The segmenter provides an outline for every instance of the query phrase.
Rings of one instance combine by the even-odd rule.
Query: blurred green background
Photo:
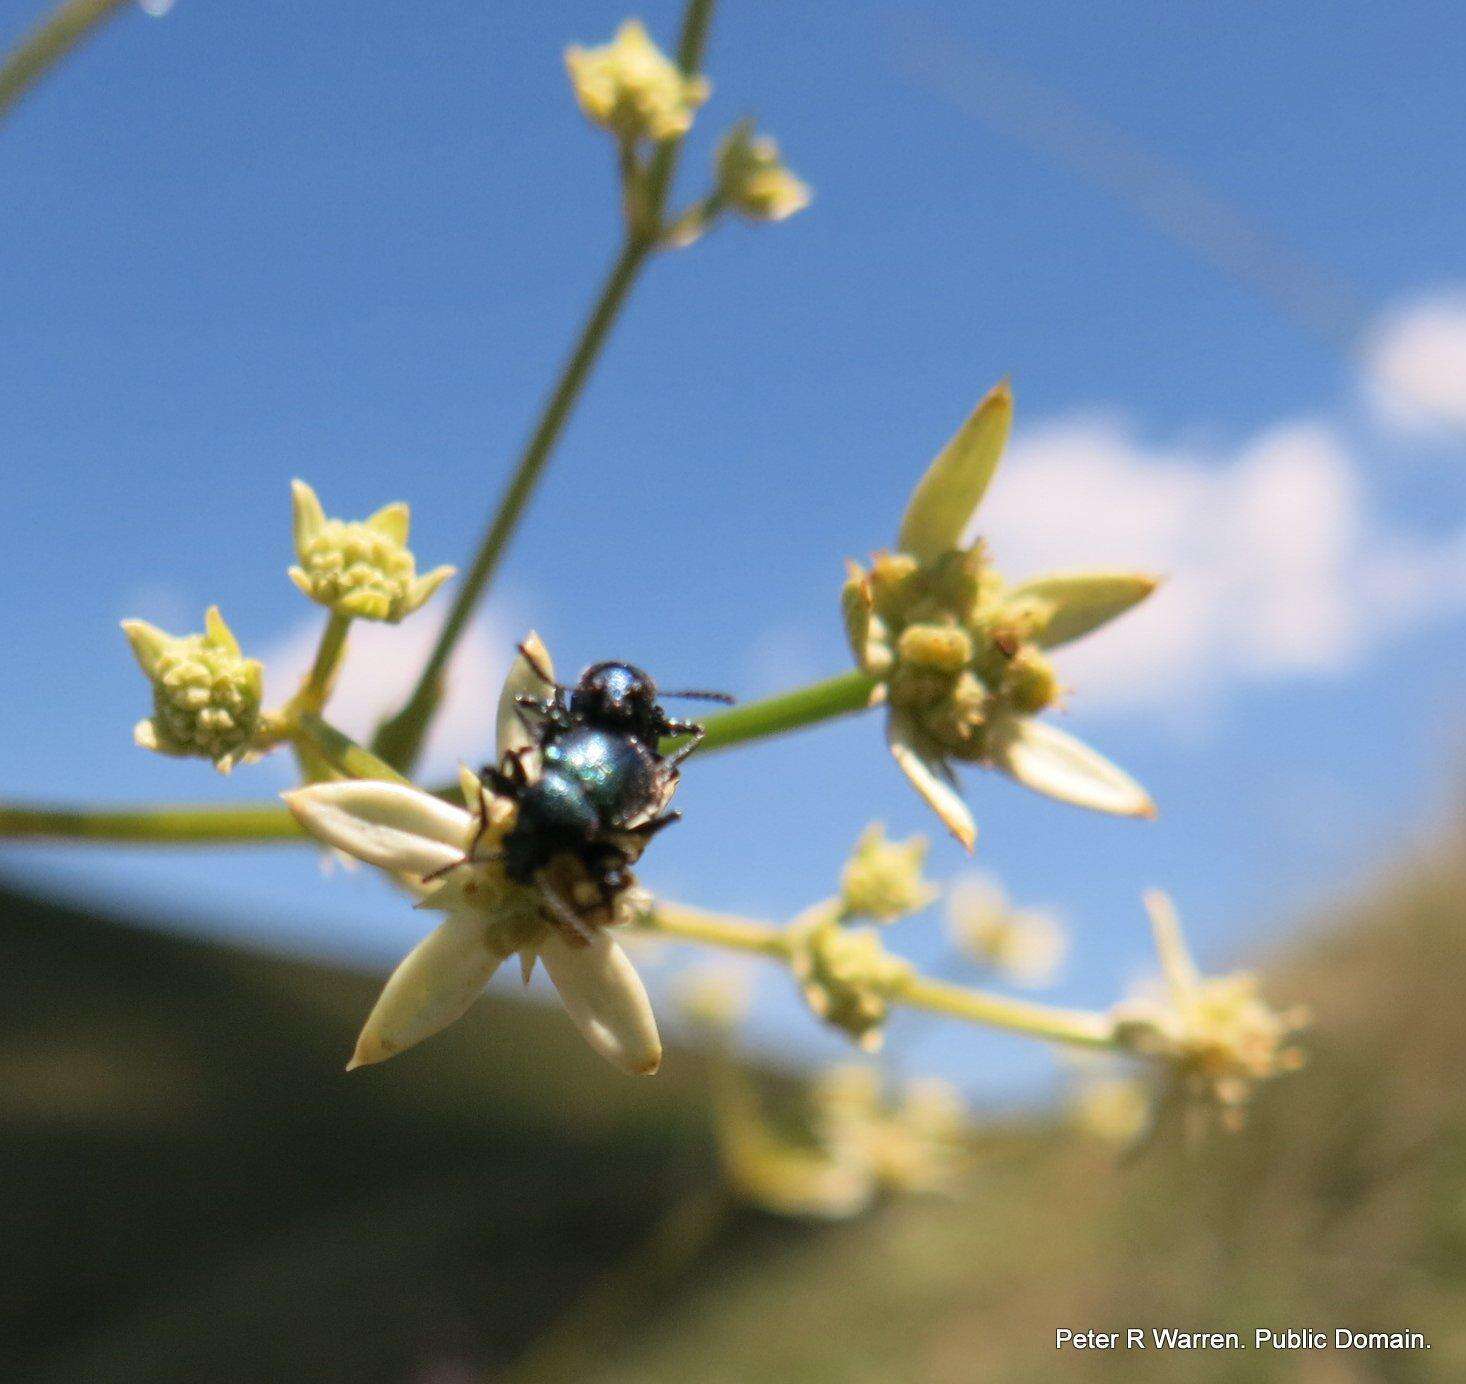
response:
[[[678,1047],[653,1083],[613,1078],[552,1009],[501,998],[397,1061],[344,1078],[340,1060],[376,986],[372,977],[167,936],[136,920],[57,906],[11,889],[4,894],[0,999],[0,1299],[7,1380],[115,1382],[337,1380],[440,1384],[495,1377],[613,1380],[1447,1380],[1466,1377],[1466,1093],[1460,1067],[1466,1044],[1466,862],[1455,830],[1401,861],[1362,897],[1320,919],[1264,971],[1270,992],[1308,997],[1316,1012],[1307,1072],[1263,1088],[1244,1132],[1194,1150],[1166,1142],[1128,1164],[1043,1116],[1012,1117],[983,1130],[978,1164],[961,1198],[893,1200],[860,1219],[828,1226],[784,1221],[739,1204],[721,1187],[708,1126],[705,1057]],[[1061,1325],[1253,1331],[1254,1327],[1423,1331],[1431,1352],[1055,1354],[1053,1331]]]

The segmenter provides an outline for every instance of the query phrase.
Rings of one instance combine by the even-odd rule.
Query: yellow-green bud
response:
[[[245,657],[216,606],[208,608],[204,633],[175,638],[143,620],[125,620],[122,625],[138,662],[154,689],[154,716],[138,723],[134,731],[135,742],[144,748],[167,755],[208,757],[224,773],[247,756],[259,725],[263,685],[262,664]]]
[[[577,101],[587,117],[628,142],[645,138],[660,141],[687,133],[696,111],[710,95],[710,85],[703,77],[688,77],[653,43],[640,21],[633,19],[622,24],[611,43],[598,48],[569,47],[565,61]]]
[[[949,697],[955,680],[951,675],[898,662],[888,681],[889,698],[892,705],[917,712],[929,709],[942,703]]]
[[[841,903],[846,917],[867,917],[877,922],[888,923],[907,914],[920,911],[935,899],[938,891],[923,879],[922,870],[928,847],[926,840],[918,836],[901,843],[888,840],[883,825],[877,823],[869,826],[862,834],[841,878]]]
[[[784,219],[807,207],[811,196],[809,187],[782,165],[776,142],[772,138],[754,136],[752,122],[744,121],[734,127],[719,146],[716,162],[717,191],[728,205],[750,219],[772,221]]]
[[[904,664],[954,675],[962,670],[972,656],[972,644],[966,633],[959,628],[932,624],[912,624],[903,631],[898,642],[899,655]]]
[[[894,661],[884,620],[874,613],[871,589],[865,572],[853,561],[847,564],[847,579],[842,591],[842,609],[847,637],[858,666],[873,677],[884,677],[889,673]]]
[[[297,479],[292,485],[295,548],[300,565],[289,568],[290,579],[311,599],[341,615],[395,624],[423,605],[456,569],[445,565],[418,577],[414,557],[408,546],[410,514],[407,504],[391,503],[360,523],[327,518],[312,487]]]
[[[873,557],[869,580],[875,611],[892,624],[904,623],[907,609],[919,592],[919,565],[916,559],[905,553],[880,552]]]
[[[790,926],[791,968],[808,1006],[817,1017],[849,1034],[865,1051],[878,1049],[882,1041],[881,1028],[888,1016],[890,991],[912,972],[909,964],[886,952],[875,929],[851,929],[839,925],[827,905],[811,911],[807,918]]]
[[[1012,708],[1022,713],[1034,713],[1052,705],[1060,696],[1060,686],[1054,667],[1038,650],[1030,646],[1021,649],[1009,664],[1001,683],[1001,694]]]

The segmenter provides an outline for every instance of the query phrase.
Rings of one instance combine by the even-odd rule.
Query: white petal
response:
[[[1167,893],[1158,889],[1151,889],[1144,894],[1144,903],[1151,922],[1156,946],[1173,1003],[1182,1009],[1191,1002],[1200,984],[1200,977],[1185,941],[1173,902]]]
[[[366,780],[354,780],[307,786],[282,795],[293,814],[306,829],[321,840],[377,867],[421,877],[450,865],[462,857],[474,832],[474,820],[467,812],[408,785]]]
[[[401,962],[384,988],[363,1029],[348,1069],[386,1060],[445,1027],[466,1012],[505,957],[487,946],[483,916],[463,911],[451,915]]]
[[[987,743],[992,763],[1027,787],[1061,801],[1115,815],[1154,817],[1157,811],[1148,794],[1130,776],[1082,742],[1046,722],[1029,716],[1007,716],[994,719],[989,725]]]
[[[577,947],[553,932],[539,947],[540,957],[570,1016],[593,1049],[606,1059],[632,1073],[650,1075],[656,1071],[661,1061],[661,1046],[654,1015],[641,979],[618,944],[603,930],[595,930],[589,943]]]
[[[537,674],[524,654],[520,653],[511,667],[501,690],[496,719],[497,755],[501,759],[508,750],[532,746],[535,742],[517,709],[517,698],[522,695],[538,698],[548,697],[555,689]],[[553,677],[553,664],[547,649],[536,633],[532,630],[521,643]]]
[[[898,765],[918,792],[969,853],[974,849],[977,828],[970,811],[957,790],[954,778],[937,748],[928,744],[926,739],[904,714],[893,709],[887,719],[887,738],[890,751]]]

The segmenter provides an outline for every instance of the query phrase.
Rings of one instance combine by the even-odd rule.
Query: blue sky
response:
[[[1263,951],[1307,909],[1326,905],[1439,813],[1460,767],[1466,332],[1457,5],[1295,7],[1134,9],[1122,6],[730,4],[718,13],[709,63],[715,91],[691,138],[682,189],[698,191],[718,131],[755,112],[817,194],[812,209],[780,227],[733,227],[651,266],[517,539],[465,668],[460,754],[484,753],[478,696],[513,639],[533,623],[567,666],[628,655],[663,680],[758,695],[846,664],[835,603],[842,560],[891,541],[906,492],[936,448],[998,376],[1014,378],[1019,432],[981,528],[1013,572],[1072,561],[1163,566],[1174,579],[1150,610],[1074,651],[1071,726],[1142,778],[1163,809],[1154,825],[1094,818],[969,774],[981,861],[1022,901],[1057,905],[1074,930],[1062,1000],[1106,1004],[1148,961],[1138,891],[1159,881],[1175,892],[1205,961],[1220,965]],[[463,562],[614,244],[616,208],[608,146],[576,113],[560,65],[566,42],[602,42],[625,14],[613,4],[218,5],[184,0],[161,22],[126,12],[0,125],[0,437],[11,597],[0,610],[6,795],[123,799],[261,796],[284,784],[269,764],[218,782],[201,764],[149,758],[129,740],[147,696],[115,625],[127,613],[186,630],[217,600],[251,652],[284,651],[316,616],[289,584],[288,480],[300,474],[343,516],[407,498],[423,563]],[[965,867],[888,763],[874,717],[689,766],[680,825],[645,863],[648,881],[692,902],[781,916],[825,892],[866,820],[933,834],[936,875]],[[325,881],[305,851],[170,855],[49,849],[5,855],[6,866],[64,891],[156,904],[180,926],[385,965],[423,925],[365,876]],[[1000,1093],[1042,1069],[1017,1042],[915,1026],[895,1039],[912,1063]],[[1352,337],[1327,337],[1261,282],[1334,284],[1351,311]],[[757,1031],[772,1042],[811,1028],[770,978]],[[942,946],[933,921],[908,923],[891,941],[930,961]],[[660,37],[675,31],[675,6],[640,7]],[[7,7],[1,39],[30,21],[30,4]],[[995,123],[993,92],[1031,96]]]

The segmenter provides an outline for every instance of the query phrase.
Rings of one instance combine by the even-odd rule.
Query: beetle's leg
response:
[[[681,819],[681,811],[673,810],[633,827],[626,829],[629,834],[637,836],[644,842],[649,840],[668,826]]]
[[[676,769],[699,745],[707,733],[701,724],[668,720],[669,734],[687,734],[690,738],[681,746],[663,759],[667,769]]]

